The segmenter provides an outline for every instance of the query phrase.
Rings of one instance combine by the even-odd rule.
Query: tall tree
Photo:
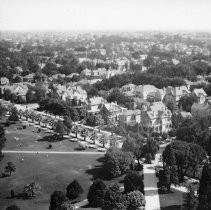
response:
[[[208,162],[204,165],[203,169],[202,174],[200,181],[199,192],[198,190],[199,196],[199,202],[198,209],[201,210],[210,210],[211,208],[211,163],[209,162]]]
[[[61,208],[61,206],[66,199],[65,194],[63,192],[59,191],[54,191],[52,195],[51,194],[50,205],[49,210],[60,210]]]
[[[83,190],[81,186],[78,182],[77,180],[74,180],[67,186],[66,191],[67,191],[66,196],[71,200],[76,198],[81,194],[83,193]]]
[[[0,127],[0,162],[3,157],[2,150],[4,146],[6,141],[5,132],[4,128],[1,126]]]
[[[90,140],[94,141],[93,142],[94,145],[95,143],[98,138],[98,136],[96,132],[94,131],[93,130],[90,134]]]
[[[14,172],[15,172],[16,168],[17,167],[13,164],[15,163],[9,162],[8,162],[5,168],[5,172],[9,173],[11,177],[11,173]]]
[[[102,134],[99,139],[99,141],[103,146],[104,147],[106,146],[104,145],[108,143],[108,136],[106,134]]]
[[[95,207],[101,207],[103,205],[105,193],[107,188],[103,181],[99,179],[98,179],[94,181],[92,185],[91,185],[88,193],[87,198],[89,202],[90,206]]]

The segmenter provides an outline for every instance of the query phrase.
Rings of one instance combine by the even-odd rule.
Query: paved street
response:
[[[2,153],[5,154],[11,153],[14,154],[79,154],[90,155],[94,155],[98,154],[101,155],[105,153],[103,152],[84,152],[86,151],[82,152],[78,151],[73,152],[69,152],[55,151],[33,151],[17,150],[19,151],[13,150],[3,150]]]

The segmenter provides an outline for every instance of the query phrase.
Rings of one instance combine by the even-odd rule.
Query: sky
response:
[[[0,0],[0,30],[76,30],[74,31],[83,30],[97,30],[95,31],[104,30],[118,31],[125,30],[129,31],[140,30],[196,30],[211,31],[211,0]]]

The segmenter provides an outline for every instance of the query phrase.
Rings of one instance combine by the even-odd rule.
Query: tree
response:
[[[31,103],[37,100],[36,99],[36,98],[32,90],[30,89],[29,89],[26,94],[26,101],[27,103]]]
[[[11,92],[9,100],[13,103],[17,101],[17,97],[18,98],[16,94],[12,93]]]
[[[85,123],[90,126],[95,126],[95,116],[91,113],[90,112],[86,118]]]
[[[94,131],[93,130],[90,134],[90,140],[94,141],[93,142],[94,145],[95,143],[98,138],[98,136],[96,132]]]
[[[96,124],[99,128],[99,132],[101,127],[104,123],[104,120],[101,115],[97,114],[99,115],[95,115],[95,126]]]
[[[67,187],[66,189],[67,193],[66,191],[66,196],[71,200],[75,199],[76,198],[81,194],[83,193],[83,190],[81,186],[78,182],[77,180],[73,180]]]
[[[101,207],[103,205],[105,193],[107,188],[103,181],[99,179],[96,179],[90,187],[89,190],[87,197],[87,198],[89,202],[90,206],[95,207]]]
[[[8,116],[8,120],[13,121],[19,121],[18,111],[16,107],[14,107],[11,109],[11,113],[9,117]]]
[[[27,184],[24,188],[24,194],[26,198],[31,198],[35,196],[39,191],[40,193],[41,187],[39,184],[40,183],[33,182],[29,184]]]
[[[7,206],[6,210],[22,210],[16,205],[12,205],[8,207]]]
[[[117,136],[115,135],[110,135],[109,138],[110,147],[116,147],[117,145]]]
[[[127,136],[126,141],[123,142],[122,149],[123,151],[132,152],[135,156],[138,161],[138,165],[140,166],[140,159],[143,157],[144,153],[143,139],[141,138],[132,138],[129,136]]]
[[[69,133],[72,127],[72,121],[70,117],[66,116],[64,116],[64,119],[63,124],[64,124],[66,128],[67,134]]]
[[[116,209],[120,210],[121,209],[126,209],[126,196],[122,194],[122,193],[118,185],[116,184],[114,184],[107,188],[107,189],[105,193],[103,206],[102,207],[103,210]]]
[[[77,135],[79,131],[80,133],[80,129],[76,124],[74,127],[73,125],[72,132],[74,132],[76,136],[77,139]]]
[[[75,210],[76,209],[74,203],[73,205],[70,201],[66,201],[62,203],[60,210]]]
[[[146,154],[150,154],[153,160],[155,159],[155,155],[158,151],[159,150],[159,146],[158,142],[152,139],[148,139],[147,143],[143,146],[143,153]]]
[[[202,174],[200,181],[199,190],[198,192],[199,196],[199,202],[198,209],[201,210],[207,210],[211,209],[211,163],[209,162],[208,162],[204,165],[203,169]]]
[[[5,131],[3,127],[1,125],[0,128],[0,161],[1,161],[3,157],[2,150],[5,145],[6,140],[5,135]]]
[[[10,97],[12,93],[10,89],[6,89],[4,92],[3,96],[5,100],[10,100]]]
[[[62,137],[65,133],[66,128],[63,122],[62,121],[58,121],[55,128],[55,131],[61,135]]]
[[[50,205],[49,210],[60,210],[61,208],[61,206],[66,199],[65,194],[63,192],[59,191],[54,191],[52,195],[51,194]]]
[[[0,103],[0,118],[2,114],[6,111],[6,107],[4,106]]]
[[[18,75],[13,79],[13,83],[18,83],[22,82],[22,78]]]
[[[71,108],[70,113],[70,115],[71,119],[75,122],[80,120],[80,117],[78,112],[76,108]]]
[[[188,190],[188,193],[186,194],[184,208],[185,206],[187,210],[197,210],[198,202],[197,195],[196,197],[195,191],[195,187],[191,184],[187,186]]]
[[[180,182],[184,181],[184,176],[192,176],[194,177],[196,173],[200,168],[203,164],[204,160],[206,160],[206,153],[200,145],[179,141],[175,141],[173,142],[167,146],[163,152],[162,159],[163,159],[164,171],[167,167],[168,168],[175,179],[174,180],[178,179],[179,183]]]
[[[126,193],[128,193],[132,191],[138,190],[143,193],[144,193],[144,188],[143,179],[139,173],[135,171],[132,171],[127,173],[124,179],[124,189]]]
[[[104,145],[108,143],[108,136],[106,134],[102,134],[99,139],[99,141],[103,146],[104,147],[106,146]]]
[[[145,207],[146,202],[145,199],[144,195],[139,191],[134,191],[127,194],[127,200],[128,204],[127,209],[134,210],[136,210],[140,208],[141,207]]]
[[[110,115],[111,115],[107,108],[105,106],[101,106],[103,107],[100,109],[100,114],[102,117],[106,125],[108,123]]]
[[[191,105],[192,107],[193,103],[197,103],[198,100],[196,96],[194,95],[190,95],[188,96],[184,96],[180,98],[179,103],[179,107],[181,106],[183,109],[184,110],[187,112],[191,112]]]
[[[117,177],[126,173],[130,170],[133,170],[135,167],[135,162],[134,155],[130,152],[124,152],[115,147],[111,147],[106,151],[105,158],[104,166],[106,170],[112,178],[115,177]]]
[[[84,128],[84,129],[81,130],[81,135],[84,139],[85,142],[86,140],[86,138],[89,134],[88,130]]]
[[[8,162],[6,167],[5,168],[5,172],[10,174],[11,177],[11,173],[14,172],[15,172],[16,168],[14,164],[12,162]]]

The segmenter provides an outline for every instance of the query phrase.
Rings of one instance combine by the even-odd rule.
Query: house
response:
[[[92,70],[91,76],[95,77],[99,77],[106,76],[107,72],[108,71],[104,68],[99,68],[96,70]]]
[[[26,94],[28,90],[28,85],[23,83],[16,83],[10,86],[4,86],[3,90],[2,88],[2,93],[6,92],[4,91],[6,90],[10,90],[12,94],[13,93],[14,94],[25,101],[26,99]]]
[[[125,110],[119,114],[119,123],[121,124],[134,125],[138,123],[138,125],[141,121],[141,111],[137,109],[138,110]]]
[[[147,94],[147,100],[150,102],[154,102],[161,101],[163,99],[164,95],[164,91],[161,89],[157,89],[156,91],[150,92]]]
[[[23,71],[22,67],[16,66],[18,67],[14,67],[16,68],[14,69],[17,74],[21,74]]]
[[[92,70],[91,70],[87,68],[82,71],[81,72],[81,76],[88,77],[90,77],[92,74]]]
[[[121,87],[122,92],[126,92],[131,91],[129,92],[134,92],[136,85],[132,84],[128,84]]]
[[[105,103],[100,106],[100,112],[102,112],[104,110],[109,113],[109,118],[114,122],[118,122],[119,118],[119,114],[128,109],[120,106],[115,102],[110,102],[112,103]]]
[[[192,117],[191,113],[190,112],[182,111],[178,114],[184,119],[191,119]]]
[[[172,92],[168,92],[168,94],[167,92],[163,98],[162,102],[167,106],[170,104],[172,104],[173,110],[173,112],[175,112],[179,109],[178,108],[175,97]]]
[[[211,105],[209,103],[203,104],[198,103],[194,103],[191,107],[191,113],[193,117],[193,118],[197,119],[202,118],[206,118],[210,119],[211,117]]]
[[[33,82],[34,81],[34,77],[35,75],[36,74],[33,73],[29,74],[23,77],[23,81],[28,82]]]
[[[155,86],[151,85],[142,85],[144,86],[139,85],[141,86],[136,86],[134,90],[136,96],[142,98],[146,100],[147,99],[147,95],[151,92],[156,92],[158,90]]]
[[[71,103],[74,101],[76,102],[76,106],[81,106],[81,103],[84,103],[86,101],[87,97],[87,92],[84,90],[79,86],[69,86],[68,88],[67,86],[66,92],[68,96],[67,95],[65,99]]]
[[[199,88],[201,89],[195,89],[193,90],[193,94],[197,97],[198,101],[198,103],[202,104],[205,103],[205,102],[207,95],[203,89],[204,88]]]
[[[61,78],[65,78],[66,75],[64,74],[55,74],[51,76],[53,77],[52,78],[56,80],[60,77]]]
[[[166,88],[166,92],[167,94],[171,92],[174,96],[177,103],[179,102],[180,98],[186,95],[190,94],[190,92],[186,86],[172,87],[170,86]]]
[[[86,110],[89,112],[93,112],[95,113],[100,111],[99,109],[100,105],[106,103],[106,100],[102,97],[91,97],[93,98],[89,98],[86,103]]]
[[[9,85],[9,83],[10,83],[8,78],[4,77],[1,77],[0,80],[0,85]]]
[[[172,114],[170,110],[161,102],[155,102],[147,111],[143,111],[141,114],[141,122],[142,126],[145,131],[149,131],[161,133],[165,133],[171,130],[172,129],[172,125],[171,118]]]

